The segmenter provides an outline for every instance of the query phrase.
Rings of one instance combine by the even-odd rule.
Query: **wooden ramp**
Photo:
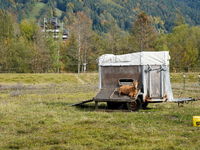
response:
[[[95,98],[93,98],[96,103],[96,101],[101,102],[134,102],[137,98],[140,93],[141,90],[139,88],[136,96],[134,99],[129,98],[131,97],[130,96],[122,94],[120,98],[119,96],[118,89],[102,89],[93,97]]]
[[[91,102],[94,100],[92,99],[93,100],[88,100],[77,103],[70,105],[72,106],[76,106],[80,105]]]
[[[98,111],[98,102],[123,102],[125,103],[130,102],[128,103],[133,102],[134,102],[138,99],[137,98],[141,91],[139,88],[135,98],[133,99],[130,98],[130,96],[124,95],[123,94],[120,98],[119,96],[117,88],[113,88],[111,89],[100,89],[97,93],[92,100],[88,100],[73,104],[70,106],[78,106],[86,103],[93,102],[94,100],[95,104],[95,110]],[[126,110],[126,112],[130,112],[130,110]]]

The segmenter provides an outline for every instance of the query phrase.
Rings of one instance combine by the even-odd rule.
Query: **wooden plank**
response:
[[[116,90],[116,88],[112,93],[110,97],[110,98],[95,99],[93,100],[96,102],[135,102],[135,101],[139,95],[141,90],[139,89],[137,93],[135,98],[134,99],[128,98],[130,99],[123,99],[119,97],[119,100],[118,98],[112,99],[112,97],[114,93]]]
[[[114,90],[111,95],[110,98],[113,98],[113,96],[115,92],[116,91],[119,89],[114,89]]]
[[[96,94],[94,97],[95,99],[96,97],[100,92],[102,89],[100,89]]]
[[[121,99],[94,99],[95,102],[134,102],[136,99],[125,100]]]

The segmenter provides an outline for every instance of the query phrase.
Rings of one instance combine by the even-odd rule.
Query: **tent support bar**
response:
[[[160,97],[163,98],[163,77],[162,64],[160,67]]]
[[[151,71],[149,71],[148,74],[148,90],[149,88],[148,94],[149,92],[149,97],[151,97]],[[148,66],[148,70],[151,70],[151,68],[152,67]]]

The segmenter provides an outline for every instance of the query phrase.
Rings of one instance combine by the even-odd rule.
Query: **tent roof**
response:
[[[122,66],[139,65],[169,65],[170,55],[169,57],[169,52],[167,51],[148,52],[143,51],[144,52],[139,52],[128,54],[121,55],[105,54],[101,56],[98,58],[98,62],[100,66]]]

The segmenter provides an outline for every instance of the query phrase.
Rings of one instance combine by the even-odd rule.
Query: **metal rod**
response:
[[[99,64],[99,91],[101,88],[101,66]]]
[[[200,85],[200,73],[199,75],[199,87]]]
[[[144,101],[145,97],[144,95],[146,95],[146,91],[147,93],[146,88],[145,75],[146,71],[145,73],[145,66],[143,64],[142,69],[142,89],[141,89],[144,94],[143,93],[143,99]]]
[[[149,69],[148,76],[148,85],[149,89],[148,94],[149,92],[149,99],[151,96],[151,73],[150,69],[151,69],[149,65],[148,67],[148,71]]]
[[[185,88],[185,73],[183,73],[183,78],[184,90]]]
[[[163,77],[162,64],[160,67],[160,95],[162,99],[163,97]]]

